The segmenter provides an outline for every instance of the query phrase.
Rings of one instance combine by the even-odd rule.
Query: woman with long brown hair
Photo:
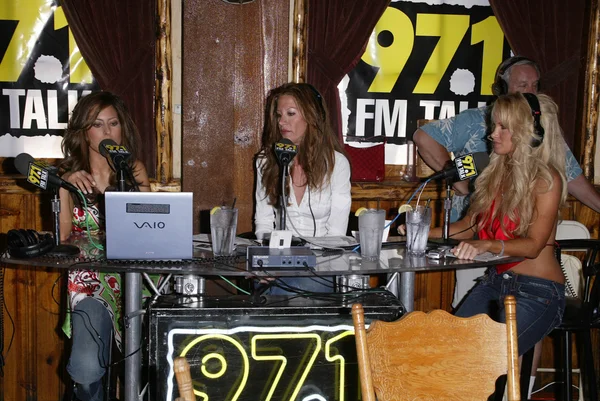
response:
[[[71,195],[67,190],[60,189],[60,230],[62,239],[88,231],[94,234],[104,229],[103,194],[112,187],[116,187],[116,176],[107,159],[100,153],[99,146],[103,140],[109,139],[125,147],[131,154],[128,164],[133,174],[128,187],[149,192],[149,180],[145,167],[139,159],[140,138],[136,127],[123,101],[117,96],[109,92],[102,91],[90,94],[80,99],[74,109],[62,141],[62,148],[65,157],[59,168],[64,172],[62,178],[76,187],[83,193],[88,201],[85,206],[80,199]],[[119,274],[74,269],[69,271],[68,289],[70,305],[67,321],[63,328],[72,338],[72,347],[67,369],[76,385],[75,392],[80,401],[103,401],[102,379],[110,360],[109,350],[113,332],[117,346],[121,345],[121,279]]]
[[[288,83],[270,91],[267,101],[263,145],[256,159],[257,180],[256,195],[255,232],[258,239],[266,238],[274,229],[280,229],[278,211],[281,193],[280,176],[280,168],[273,150],[273,145],[283,138],[289,139],[297,148],[297,154],[290,164],[290,174],[286,181],[285,190],[286,229],[300,237],[346,236],[351,202],[350,187],[350,166],[339,141],[330,124],[327,109],[319,92],[311,85],[304,83]],[[309,284],[310,279],[304,279],[305,284]],[[328,285],[330,292],[332,284]]]

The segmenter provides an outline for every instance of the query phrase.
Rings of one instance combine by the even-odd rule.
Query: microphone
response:
[[[57,175],[58,169],[43,161],[36,161],[32,156],[27,153],[22,153],[16,156],[14,163],[15,168],[19,171],[19,173],[27,177],[27,181],[40,188],[45,190],[49,188],[57,188],[61,187],[78,194],[79,190],[75,186],[61,178]]]
[[[477,177],[481,172],[489,163],[489,155],[485,152],[476,152],[457,157],[452,161],[451,166],[440,171],[425,179],[430,180],[450,179],[463,181],[469,179]]]
[[[274,144],[274,151],[276,156],[278,160],[281,165],[286,165],[290,163],[297,153],[297,146],[290,140],[286,138],[283,138]]]
[[[113,165],[116,170],[124,169],[128,169],[129,165],[127,164],[127,160],[131,157],[131,153],[127,150],[125,146],[119,145],[112,139],[105,139],[100,142],[99,147],[99,151],[101,155],[111,160]]]

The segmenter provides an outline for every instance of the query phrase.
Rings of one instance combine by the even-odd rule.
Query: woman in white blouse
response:
[[[291,140],[297,147],[297,154],[290,164],[290,174],[285,185],[287,201],[286,208],[286,229],[292,231],[294,235],[303,237],[341,236],[346,234],[351,203],[350,182],[350,166],[339,141],[330,124],[327,109],[319,92],[311,85],[303,83],[288,83],[270,91],[268,98],[262,148],[257,157],[256,163],[257,175],[255,224],[255,233],[258,239],[263,239],[275,229],[279,229],[279,217],[277,213],[281,192],[279,164],[273,150],[274,144],[284,138]]]

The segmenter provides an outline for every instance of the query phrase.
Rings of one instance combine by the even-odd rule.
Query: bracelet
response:
[[[495,256],[500,257],[504,256],[505,245],[503,240],[499,240],[501,244],[501,249],[500,253],[499,253]]]

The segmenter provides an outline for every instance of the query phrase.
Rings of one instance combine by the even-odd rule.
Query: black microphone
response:
[[[15,168],[23,175],[27,177],[27,181],[40,188],[45,190],[49,188],[57,188],[61,187],[75,193],[79,192],[75,186],[61,178],[57,175],[58,169],[43,161],[37,161],[30,155],[26,153],[22,153],[17,155],[14,162]]]
[[[278,160],[281,165],[286,165],[290,163],[297,153],[297,146],[290,140],[286,138],[283,138],[274,144],[274,151],[276,156]]]
[[[451,162],[451,166],[440,171],[425,179],[426,180],[431,180],[450,179],[463,181],[477,177],[481,172],[489,163],[489,155],[485,152],[476,152],[457,157]]]
[[[99,147],[99,151],[101,155],[111,160],[113,165],[116,170],[124,169],[128,169],[129,165],[127,164],[127,160],[131,157],[131,153],[127,150],[125,146],[119,145],[112,139],[105,139],[100,142]]]

